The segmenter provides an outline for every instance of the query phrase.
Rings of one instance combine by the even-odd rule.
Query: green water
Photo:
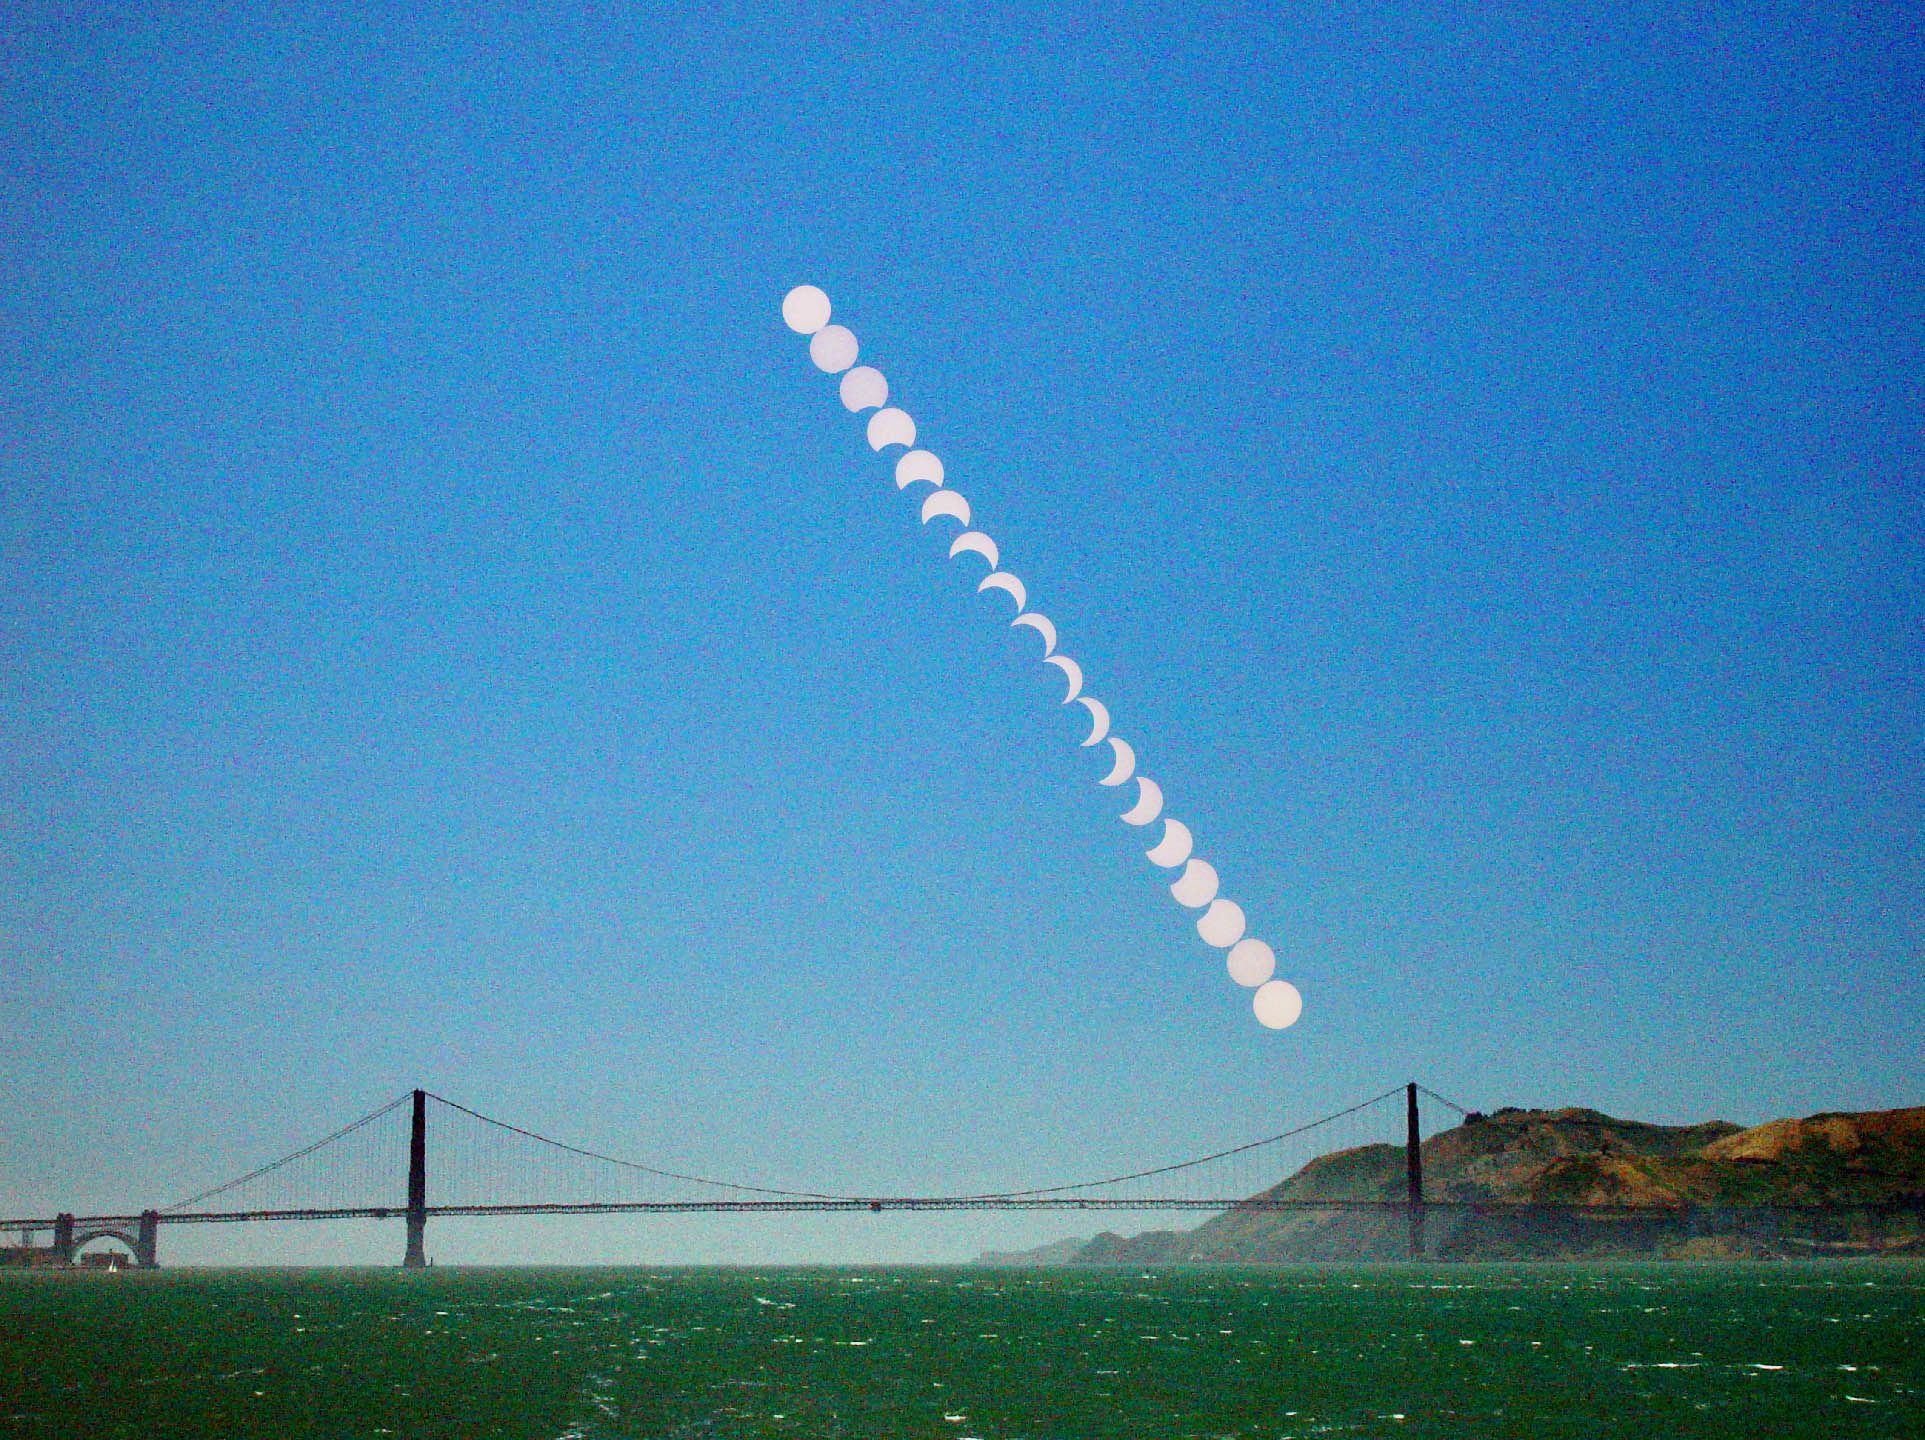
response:
[[[1357,1267],[1202,1271],[766,1270],[271,1271],[0,1277],[0,1435],[41,1437],[273,1437],[537,1437],[548,1440],[612,1437],[927,1437],[931,1440],[1318,1436],[1597,1437],[1925,1436],[1925,1263],[1780,1265]]]

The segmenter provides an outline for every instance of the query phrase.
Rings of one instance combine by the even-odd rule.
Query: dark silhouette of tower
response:
[[[1407,1180],[1407,1209],[1409,1232],[1408,1251],[1410,1258],[1421,1258],[1424,1253],[1423,1229],[1424,1207],[1418,1086],[1412,1081],[1406,1088],[1407,1110],[1406,1158]]]
[[[426,1212],[426,1092],[418,1088],[413,1091],[412,1119],[409,1150],[409,1166],[406,1220],[407,1239],[403,1268],[421,1268],[427,1266],[424,1247]]]

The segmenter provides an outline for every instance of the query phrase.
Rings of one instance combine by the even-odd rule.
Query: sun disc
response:
[[[947,554],[953,558],[965,553],[974,553],[987,561],[992,572],[999,566],[999,552],[992,538],[980,531],[965,531],[953,540]],[[1019,617],[1014,623],[1020,623],[1023,617]]]
[[[1252,1008],[1260,1023],[1270,1029],[1285,1029],[1295,1023],[1301,1015],[1303,1007],[1302,996],[1288,981],[1272,979],[1258,988],[1252,998]]]
[[[1239,942],[1247,926],[1247,921],[1243,911],[1235,902],[1219,897],[1211,903],[1207,911],[1197,922],[1198,933],[1206,943],[1216,948],[1227,949]]]
[[[1165,819],[1163,836],[1157,844],[1145,853],[1155,865],[1166,869],[1175,868],[1185,863],[1192,853],[1194,842],[1192,833],[1183,822],[1172,819]]]
[[[895,480],[898,488],[903,489],[914,483],[925,481],[939,487],[943,484],[945,471],[940,458],[927,450],[911,450],[898,459],[895,470]]]
[[[820,331],[830,318],[831,308],[829,297],[818,287],[806,284],[793,288],[782,301],[782,312],[785,323],[797,333],[811,335]]]
[[[1192,858],[1187,864],[1182,874],[1170,888],[1172,896],[1181,904],[1188,908],[1202,908],[1215,898],[1219,885],[1219,877],[1213,866],[1203,860]]]
[[[845,373],[839,387],[841,401],[849,411],[856,412],[881,406],[886,402],[889,391],[886,379],[879,370],[868,366],[858,366]]]
[[[966,500],[955,490],[943,489],[930,493],[921,507],[921,521],[925,524],[937,516],[944,516],[955,519],[966,527],[970,522],[970,509]]]
[[[1226,959],[1226,967],[1230,976],[1237,984],[1253,989],[1262,985],[1274,975],[1276,961],[1274,951],[1266,942],[1252,937],[1246,937],[1236,942],[1230,949]]]
[[[845,327],[838,325],[826,325],[813,334],[810,344],[811,359],[820,370],[833,374],[846,370],[856,361],[859,343],[853,333]]]
[[[914,444],[916,429],[913,419],[903,410],[891,407],[879,410],[868,422],[867,437],[872,449],[879,452],[890,445],[899,444],[908,447]]]

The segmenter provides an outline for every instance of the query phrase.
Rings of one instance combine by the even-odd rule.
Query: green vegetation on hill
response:
[[[1428,1210],[1424,1227],[1426,1253],[1439,1258],[1484,1259],[1915,1253],[1925,1249],[1925,1107],[1878,1112],[1830,1113],[1743,1129],[1723,1121],[1673,1127],[1621,1120],[1590,1109],[1503,1110],[1433,1136],[1422,1145],[1426,1199],[1488,1205]],[[1106,1233],[1075,1250],[1073,1263],[1249,1263],[1400,1258],[1408,1252],[1408,1221],[1403,1211],[1277,1210],[1260,1208],[1263,1201],[1402,1201],[1407,1190],[1403,1149],[1375,1144],[1321,1156],[1258,1197],[1189,1231],[1154,1231],[1130,1237]],[[1826,1214],[1787,1209],[1763,1215],[1734,1207],[1859,1206]],[[1032,1263],[1061,1263],[1061,1243],[1034,1255]],[[1625,1213],[1626,1206],[1666,1208],[1660,1213]]]

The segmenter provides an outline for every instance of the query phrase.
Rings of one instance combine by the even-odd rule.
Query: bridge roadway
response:
[[[812,1199],[667,1201],[427,1205],[426,1217],[635,1214],[908,1213],[1016,1211],[1211,1212],[1409,1212],[1409,1200],[1319,1200],[1173,1197],[1140,1199],[980,1196],[881,1196]],[[1708,1205],[1647,1203],[1501,1201],[1490,1199],[1425,1199],[1418,1203],[1425,1212],[1469,1212],[1483,1214],[1571,1214],[1684,1218],[1696,1214],[1730,1217],[1834,1214],[1844,1209],[1859,1213],[1896,1213],[1925,1211],[1925,1196],[1896,1201],[1843,1206],[1819,1203]],[[408,1205],[160,1213],[159,1219],[167,1225],[280,1221],[406,1218]],[[86,1215],[72,1217],[79,1227],[133,1225],[140,1215]],[[0,1230],[52,1229],[55,1217],[0,1219]]]

